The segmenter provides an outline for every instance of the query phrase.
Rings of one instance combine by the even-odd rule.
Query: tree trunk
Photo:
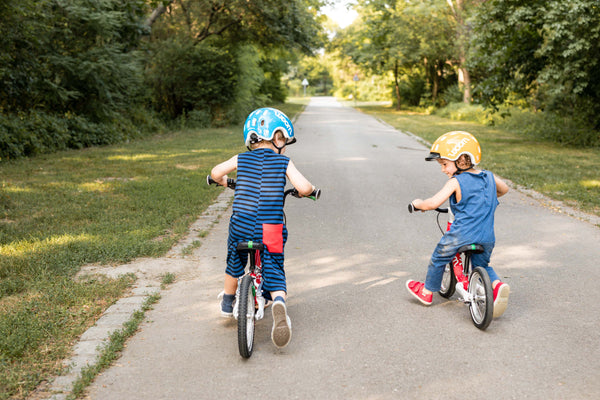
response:
[[[471,81],[469,72],[466,66],[466,56],[469,36],[470,36],[468,27],[463,17],[466,5],[464,0],[455,0],[456,4],[455,6],[453,0],[446,0],[451,9],[453,15],[457,24],[458,55],[460,64],[459,67],[459,83],[462,83],[463,87],[463,103],[471,103],[472,99],[471,88]]]
[[[471,86],[471,81],[469,72],[467,68],[461,63],[460,71],[461,70],[462,71],[463,79],[463,90],[464,88],[463,97],[463,102],[469,105],[472,101]]]
[[[152,25],[156,20],[161,15],[166,11],[166,6],[170,5],[175,0],[171,0],[162,3],[158,5],[159,6],[155,9],[154,9],[150,16],[146,19],[145,24],[146,26],[151,27]]]
[[[397,105],[396,104],[396,109],[398,112],[401,108],[401,100],[399,88],[399,68],[398,61],[397,59],[395,60],[394,73],[395,90]]]

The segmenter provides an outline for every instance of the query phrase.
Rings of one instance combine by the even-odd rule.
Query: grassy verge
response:
[[[141,310],[135,312],[130,320],[124,324],[123,328],[110,334],[109,342],[101,352],[96,363],[85,368],[81,372],[80,378],[74,382],[72,392],[68,397],[69,400],[74,400],[81,396],[89,384],[94,380],[97,375],[110,366],[112,362],[118,358],[125,345],[126,340],[135,334],[145,316],[145,312],[151,309],[152,305],[160,299],[160,295],[156,294],[148,298],[144,303]]]
[[[23,398],[42,381],[60,371],[61,360],[67,356],[74,341],[113,303],[133,284],[133,277],[124,277],[118,280],[94,279],[84,282],[71,280],[81,266],[89,263],[120,264],[142,256],[160,257],[186,232],[189,226],[213,201],[220,192],[205,185],[205,176],[214,165],[244,150],[241,126],[222,129],[172,132],[125,144],[63,152],[33,158],[0,163],[0,399]],[[292,118],[305,107],[300,101],[278,107]]]
[[[492,171],[524,187],[532,189],[549,197],[586,212],[600,216],[600,151],[596,148],[577,148],[545,141],[537,141],[527,136],[475,122],[458,121],[418,112],[395,111],[391,107],[381,106],[363,106],[359,104],[358,109],[377,117],[398,129],[410,132],[432,143],[439,135],[452,130],[465,130],[475,135],[481,143],[483,154],[481,167]]]

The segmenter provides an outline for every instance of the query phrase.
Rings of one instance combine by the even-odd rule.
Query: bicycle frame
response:
[[[241,242],[238,246],[238,251],[248,250],[249,266],[248,270],[245,274],[238,278],[238,286],[236,290],[236,299],[240,299],[240,292],[241,282],[245,275],[250,275],[252,282],[252,291],[254,299],[255,312],[254,317],[257,321],[264,317],[264,311],[266,300],[262,295],[262,288],[263,284],[262,273],[262,265],[260,256],[262,248],[262,244],[255,243],[251,241],[246,242]],[[234,318],[238,320],[239,312],[239,302],[236,301],[233,311]]]
[[[457,253],[449,264],[445,268],[442,280],[442,287],[440,291],[440,295],[446,298],[450,298],[456,291],[459,296],[459,300],[469,306],[472,320],[476,327],[483,330],[487,328],[491,321],[493,316],[493,292],[491,282],[488,274],[483,267],[472,267],[471,258],[473,253],[480,253],[485,250],[480,244],[472,243],[474,244],[465,245],[458,249]],[[439,220],[439,213],[450,213],[449,220],[446,228],[446,232],[450,230],[453,220],[453,216],[450,209],[437,208],[438,216],[438,225],[443,235],[444,233]],[[417,209],[410,202],[408,209],[411,213]]]

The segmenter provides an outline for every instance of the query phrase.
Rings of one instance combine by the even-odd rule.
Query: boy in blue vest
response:
[[[444,268],[453,258],[461,246],[473,243],[481,244],[484,248],[484,253],[472,255],[472,265],[485,268],[492,282],[494,305],[493,317],[499,317],[506,311],[510,289],[508,284],[502,282],[497,274],[489,265],[491,254],[495,244],[494,223],[494,214],[498,203],[498,198],[509,191],[508,185],[490,172],[473,168],[481,161],[481,149],[475,137],[467,132],[453,131],[443,135],[435,141],[426,160],[437,160],[442,170],[450,179],[439,192],[426,200],[416,199],[411,203],[415,208],[423,211],[436,209],[449,199],[450,207],[455,217],[449,231],[445,233],[435,249],[430,261],[425,283],[410,280],[405,283],[408,291],[423,304],[428,305],[432,304],[432,292],[440,291]],[[457,280],[464,283],[467,278],[459,271],[455,271]]]
[[[248,254],[237,252],[237,243],[251,240],[263,242],[267,247],[263,252],[263,289],[268,292],[273,300],[272,308],[273,326],[271,335],[274,344],[278,347],[285,347],[291,339],[291,323],[285,303],[287,294],[283,250],[287,237],[287,230],[284,223],[283,205],[284,191],[287,178],[301,196],[309,196],[315,188],[296,168],[291,160],[283,154],[287,145],[296,142],[293,125],[287,116],[277,109],[269,108],[262,108],[254,111],[247,117],[244,127],[244,142],[249,151],[237,155],[213,168],[211,174],[213,180],[222,185],[227,186],[227,174],[237,170],[237,176],[232,215],[229,227],[228,250],[223,299],[221,303],[221,314],[226,317],[233,316],[233,305],[239,277],[243,275]]]

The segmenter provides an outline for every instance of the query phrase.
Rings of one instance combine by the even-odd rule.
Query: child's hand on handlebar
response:
[[[423,200],[421,199],[416,199],[411,202],[413,209],[419,211],[423,212],[425,211],[421,209],[421,204],[422,206]]]

